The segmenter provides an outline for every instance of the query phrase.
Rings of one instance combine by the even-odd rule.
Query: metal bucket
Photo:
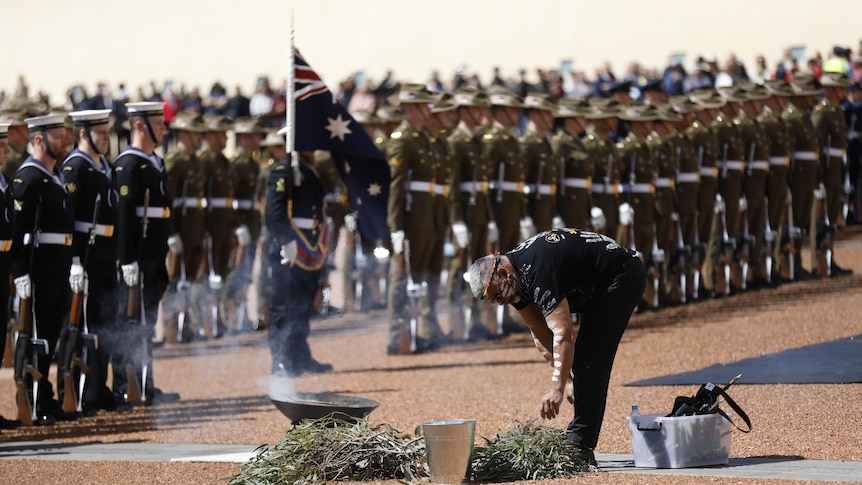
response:
[[[426,455],[432,483],[441,484],[460,484],[468,481],[470,475],[475,434],[476,420],[457,419],[459,420],[436,420],[422,424],[422,433],[424,437],[426,446]]]

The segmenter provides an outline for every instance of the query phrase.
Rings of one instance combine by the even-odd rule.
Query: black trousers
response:
[[[272,294],[270,300],[270,317],[268,339],[271,351],[273,372],[279,369],[279,363],[287,370],[299,370],[312,358],[307,339],[310,332],[310,320],[314,311],[313,304],[314,298],[319,286],[321,270],[309,271],[296,266],[287,267],[271,260],[272,278]]]
[[[575,399],[574,406],[574,417],[567,428],[567,441],[574,442],[591,449],[596,446],[604,415],[611,371],[617,348],[634,309],[642,297],[646,282],[644,266],[639,258],[633,257],[623,262],[605,295],[595,297],[581,317],[580,327],[576,338],[572,368]]]
[[[10,309],[11,293],[9,281],[10,281],[10,268],[8,264],[4,266],[0,266],[0,331],[0,341],[0,364],[4,364],[2,360],[6,349],[6,338],[8,330],[8,324],[10,316]],[[6,363],[8,367],[12,363]],[[14,341],[11,342],[14,346]]]
[[[43,376],[39,383],[35,409],[40,413],[51,413],[54,394],[53,388],[49,380],[49,371],[51,363],[54,359],[56,346],[63,327],[63,323],[68,315],[68,305],[70,290],[68,279],[68,266],[61,265],[57,268],[51,268],[47,265],[38,266],[31,276],[32,286],[34,333],[36,337],[47,340],[48,350],[48,355],[40,355],[36,357],[36,368]],[[24,380],[29,393],[32,394],[32,379],[28,374]],[[57,381],[62,380],[59,375]]]
[[[114,391],[123,391],[127,389],[126,364],[134,365],[139,384],[143,382],[142,372],[145,364],[148,372],[144,388],[149,394],[153,388],[152,341],[157,320],[159,303],[165,294],[169,280],[164,257],[139,261],[139,276],[142,287],[141,309],[142,314],[137,325],[130,325],[127,315],[129,287],[124,283],[119,286],[119,310],[116,338],[111,360],[114,371],[113,387]]]

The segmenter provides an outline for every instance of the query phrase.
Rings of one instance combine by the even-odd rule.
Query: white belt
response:
[[[700,170],[700,174],[701,176],[712,177],[717,177],[718,171],[717,167],[702,167]]]
[[[318,225],[318,221],[311,218],[307,218],[297,217],[291,219],[291,222],[296,228],[308,230],[315,229]]]
[[[437,195],[448,195],[449,188],[448,184],[437,184],[433,181],[429,182],[411,181],[408,186],[408,190],[412,191],[433,193]]]
[[[481,182],[476,181],[472,182],[460,182],[460,190],[470,192],[476,191],[475,192],[487,193],[489,185],[488,182]]]
[[[525,187],[523,182],[516,182],[504,181],[502,182],[496,182],[492,183],[492,188],[495,189],[499,188],[504,191],[508,191],[515,192],[524,193]]]
[[[565,178],[562,182],[564,187],[578,188],[587,189],[589,190],[592,186],[592,180],[589,178]],[[605,188],[602,184],[602,190]],[[595,189],[593,186],[593,192]]]
[[[677,179],[677,183],[696,183],[700,181],[700,173],[696,172],[687,172],[678,174]]]
[[[797,151],[793,153],[796,160],[803,160],[816,161],[818,158],[816,152],[810,151]]]
[[[64,233],[46,233],[39,233],[38,240],[39,244],[70,246],[72,245],[72,234]],[[32,233],[28,233],[24,235],[23,241],[24,245],[30,245],[32,238]]]
[[[770,165],[782,166],[786,166],[789,165],[789,161],[790,161],[789,157],[785,156],[772,156],[774,157],[770,157],[769,161]]]
[[[206,198],[200,198],[188,197],[182,198],[174,199],[173,207],[176,208],[184,207],[189,208],[195,208],[202,209],[206,208],[208,204]]]
[[[531,187],[525,187],[525,193],[537,193],[541,195],[556,195],[556,186],[548,184],[540,184],[536,186],[536,190],[534,191],[531,190]]]
[[[727,170],[731,170],[742,171],[745,167],[745,163],[742,161],[727,161],[723,164]]]
[[[664,177],[660,177],[656,179],[655,186],[657,188],[673,188],[674,186],[673,182],[670,178]]]
[[[252,210],[250,209],[259,210],[260,206],[259,202],[254,200],[248,199],[244,199],[235,201],[235,208],[245,210]]]
[[[146,218],[165,219],[170,217],[171,212],[169,207],[148,207],[146,213]],[[144,218],[144,207],[136,207],[136,213],[137,217]]]
[[[858,131],[854,130],[850,130],[847,135],[848,139],[854,139],[859,138],[860,133]]]
[[[599,193],[603,194],[606,193],[610,193],[616,195],[619,193],[619,189],[620,187],[618,183],[609,183],[607,187],[607,192],[605,189],[605,183],[599,184],[592,184],[591,189],[592,193]]]
[[[843,157],[845,153],[845,149],[839,148],[829,147],[831,148],[827,148],[827,153],[829,156],[838,157]]]
[[[0,252],[8,252],[11,250],[12,244],[12,240],[0,240]]]
[[[759,161],[753,161],[751,165],[752,169],[757,170],[762,170],[767,171],[769,170],[770,162],[768,161],[763,161],[757,160]]]
[[[114,225],[95,224],[95,234],[99,236],[108,237],[112,237],[114,230]],[[92,226],[92,223],[81,221],[75,221],[74,225],[75,231],[85,233],[89,233]]]
[[[208,200],[209,207],[214,208],[227,208],[236,209],[236,201],[231,198],[213,198]]]
[[[623,192],[630,193],[640,193],[645,194],[650,193],[650,194],[655,192],[655,187],[650,183],[637,183],[633,184],[621,184]]]

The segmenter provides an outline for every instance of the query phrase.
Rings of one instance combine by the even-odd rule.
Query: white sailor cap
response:
[[[136,102],[134,103],[128,103],[125,105],[129,116],[138,116],[142,117],[151,116],[160,116],[164,114],[164,102]]]
[[[10,123],[0,123],[0,139],[6,139],[8,136],[8,129],[10,125]]]
[[[25,119],[30,132],[45,130],[56,128],[64,128],[66,115],[64,112],[60,114],[51,114],[43,116],[33,117]]]
[[[112,110],[108,109],[103,109],[101,110],[87,110],[71,112],[70,115],[75,126],[91,126],[109,123],[109,116]]]

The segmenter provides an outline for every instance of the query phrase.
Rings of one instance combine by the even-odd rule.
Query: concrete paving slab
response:
[[[85,443],[66,443],[42,441],[27,441],[23,442],[0,442],[0,460],[21,459],[93,461],[184,462],[217,462],[244,463],[253,457],[259,445],[219,445],[207,444],[126,442],[112,443],[93,442]],[[862,482],[862,462],[811,460],[800,459],[795,457],[753,458],[731,458],[727,466],[673,469],[635,468],[632,454],[608,454],[598,453],[596,457],[602,472],[653,475],[665,475],[703,477],[726,477],[758,479],[781,479],[811,481],[846,482]]]

